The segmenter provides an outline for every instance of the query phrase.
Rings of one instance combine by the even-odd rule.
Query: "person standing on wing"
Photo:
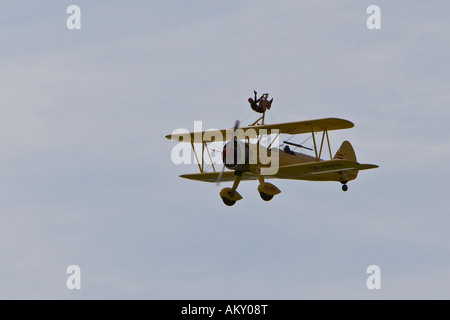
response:
[[[250,98],[249,97],[248,101],[250,104],[252,109],[256,112],[261,113],[265,113],[266,110],[271,108],[271,105],[273,101],[273,97],[271,100],[267,100],[269,95],[268,93],[264,94],[258,99],[257,98],[257,93],[258,92],[254,91],[254,99]]]

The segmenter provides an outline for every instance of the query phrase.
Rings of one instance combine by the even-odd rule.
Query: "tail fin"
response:
[[[349,141],[344,141],[336,153],[333,159],[338,159],[354,161],[356,162],[357,161],[356,157],[355,152],[352,146]]]
[[[344,141],[336,153],[333,159],[337,159],[348,160],[352,161],[357,162],[357,160],[355,152],[352,146],[349,141]],[[356,178],[358,174],[358,170],[347,170],[340,172],[341,176],[341,182],[346,183],[347,181],[356,179]]]

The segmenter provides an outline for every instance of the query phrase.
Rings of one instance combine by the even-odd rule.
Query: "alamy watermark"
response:
[[[71,265],[67,267],[66,272],[66,273],[71,275],[67,278],[66,285],[69,290],[75,290],[73,289],[80,290],[81,288],[81,270],[79,266],[77,265]]]
[[[379,6],[375,5],[371,5],[367,8],[366,13],[368,14],[372,14],[367,18],[366,25],[369,30],[377,30],[381,29],[381,10]]]
[[[81,28],[81,10],[79,6],[75,5],[69,5],[71,6],[67,7],[66,13],[71,15],[67,18],[66,23],[66,27],[70,30],[80,30]]]
[[[77,5],[71,5],[66,8],[66,13],[71,15],[66,19],[66,27],[70,30],[81,30],[81,8]],[[381,29],[381,8],[377,5],[371,5],[367,8],[366,13],[371,15],[367,18],[366,25],[369,30],[377,30]]]
[[[372,265],[368,267],[367,268],[366,273],[370,275],[366,281],[366,285],[369,290],[375,290],[373,289],[380,290],[381,288],[381,270],[379,266],[377,265]]]
[[[207,164],[220,165],[224,164],[229,168],[238,168],[246,166],[259,165],[262,175],[273,175],[278,172],[279,164],[279,129],[267,129],[243,128],[223,130],[210,129],[205,131],[202,130],[202,121],[194,121],[194,133],[190,133],[188,129],[177,129],[172,132],[172,139],[179,142],[172,148],[171,157],[172,162],[176,165],[185,164]],[[262,137],[266,138],[262,142]],[[231,142],[234,138],[235,142]]]

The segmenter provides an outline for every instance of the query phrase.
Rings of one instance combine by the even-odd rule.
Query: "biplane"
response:
[[[259,181],[258,192],[263,200],[268,201],[281,192],[276,186],[265,181],[269,179],[282,179],[316,181],[335,181],[341,183],[343,192],[348,190],[347,182],[356,179],[359,171],[376,168],[378,165],[358,163],[355,152],[350,142],[344,141],[333,156],[331,149],[329,135],[329,131],[353,128],[354,124],[347,120],[336,118],[327,118],[312,120],[273,124],[264,124],[265,109],[263,115],[255,122],[248,126],[240,128],[238,120],[233,128],[229,129],[183,133],[176,133],[165,136],[167,139],[191,144],[200,172],[191,174],[184,174],[179,177],[188,179],[212,183],[233,182],[231,187],[223,188],[220,192],[220,196],[225,205],[232,206],[243,197],[236,191],[241,181],[254,180]],[[309,148],[297,143],[283,141],[284,148],[274,145],[281,134],[292,135],[311,134],[313,146]],[[212,160],[209,146],[215,142],[224,143],[222,151],[223,171],[216,169]],[[196,144],[201,144],[201,154],[200,161],[195,147]],[[329,154],[330,160],[322,159],[322,154],[326,148]],[[308,150],[314,153],[310,155],[294,150],[298,148]],[[205,159],[209,159],[212,171],[207,172]],[[265,139],[265,146],[262,141],[269,136],[273,139]],[[315,138],[319,135],[320,142]],[[289,146],[294,146],[293,151]]]

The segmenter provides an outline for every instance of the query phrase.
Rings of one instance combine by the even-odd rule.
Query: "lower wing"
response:
[[[276,174],[269,176],[264,176],[264,178],[271,179],[313,180],[315,181],[326,180],[334,181],[335,180],[340,181],[340,172],[347,170],[364,170],[378,168],[378,165],[368,164],[361,164],[353,161],[345,160],[336,160],[304,163],[291,165],[280,167]],[[193,180],[208,182],[216,182],[220,172],[206,172],[208,173],[184,174],[179,177]],[[225,171],[222,177],[223,182],[234,181],[235,177],[234,171]],[[257,174],[252,172],[243,172],[242,180],[257,180]]]
[[[187,174],[180,175],[180,177],[192,180],[202,181],[215,183],[217,180],[220,173],[218,172],[205,172],[207,173]],[[234,181],[235,177],[234,171],[225,171],[223,174],[221,181],[224,182]],[[249,172],[243,172],[242,180],[257,180],[257,175],[253,173]]]

